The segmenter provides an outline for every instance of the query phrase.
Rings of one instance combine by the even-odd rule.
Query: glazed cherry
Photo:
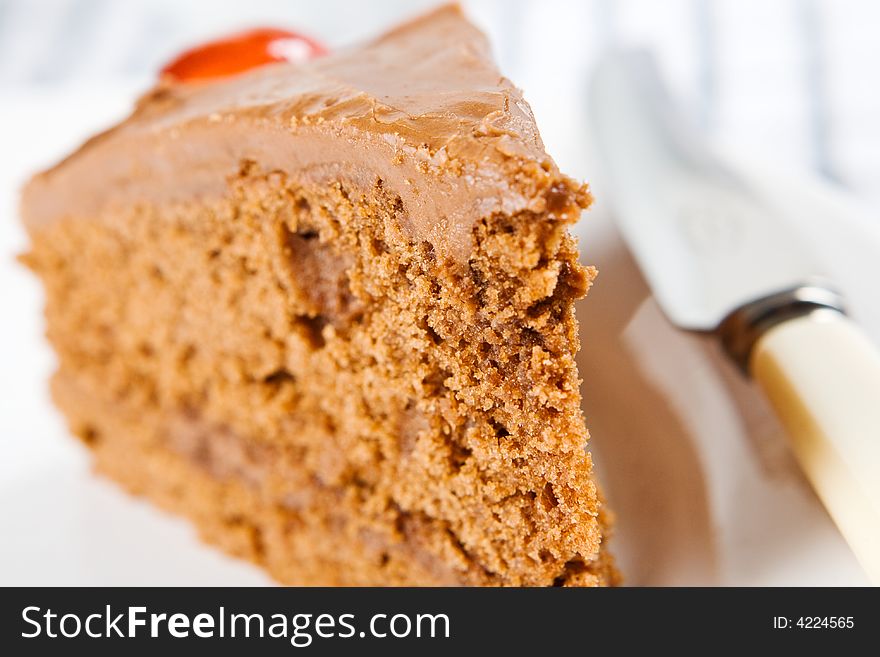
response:
[[[161,72],[162,76],[183,82],[214,79],[235,75],[257,67],[276,62],[303,62],[327,53],[326,49],[315,40],[293,32],[270,27],[250,30],[212,41],[184,52],[164,67]]]

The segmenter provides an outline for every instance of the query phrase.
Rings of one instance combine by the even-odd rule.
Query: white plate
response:
[[[619,521],[613,546],[630,583],[646,585],[868,585],[868,580],[789,454],[782,429],[762,395],[730,363],[712,338],[679,332],[665,319],[600,201],[579,227],[582,253],[599,267],[600,275],[586,302],[579,307],[583,347],[579,358],[585,411],[592,436],[597,472]],[[785,197],[805,239],[822,258],[829,274],[847,298],[850,313],[880,345],[880,311],[874,282],[880,279],[880,223],[840,192],[806,176],[791,178],[767,171],[767,166],[730,159],[769,194]],[[602,198],[601,178],[593,185],[596,198]]]
[[[858,585],[867,583],[855,560],[793,464],[776,423],[762,399],[705,339],[680,333],[665,322],[599,202],[578,228],[585,260],[598,265],[601,273],[588,301],[580,306],[583,346],[580,358],[587,417],[600,480],[619,519],[612,545],[629,584]],[[130,106],[132,89],[116,89],[108,93],[78,89],[75,93],[6,97],[0,107],[0,280],[6,314],[0,327],[0,437],[0,585],[266,584],[268,580],[259,570],[200,544],[188,525],[120,492],[114,485],[90,475],[87,454],[69,436],[49,400],[45,385],[54,361],[42,338],[41,295],[35,280],[11,259],[26,244],[16,216],[17,188],[29,171],[52,160]],[[831,270],[850,299],[857,318],[880,342],[880,311],[870,281],[880,280],[880,231],[855,208],[831,192],[801,182],[793,185],[803,204],[803,231],[821,246]],[[590,178],[589,160],[566,162],[569,172]],[[544,134],[554,153],[553,142],[573,152],[566,133]]]

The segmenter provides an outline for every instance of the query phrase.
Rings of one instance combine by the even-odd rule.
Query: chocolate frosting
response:
[[[398,27],[373,42],[299,65],[274,64],[225,80],[203,83],[177,83],[164,79],[140,100],[130,118],[90,140],[55,167],[34,177],[23,190],[22,213],[31,232],[64,217],[87,218],[115,206],[141,202],[166,203],[215,197],[225,192],[228,177],[235,174],[246,160],[265,170],[279,170],[311,183],[338,179],[367,191],[378,179],[402,198],[404,227],[414,239],[431,241],[438,253],[462,261],[468,257],[473,221],[494,212],[546,211],[549,198],[558,212],[575,212],[586,197],[580,187],[561,174],[545,152],[532,115],[519,90],[497,72],[485,37],[465,19],[457,6],[451,4]]]

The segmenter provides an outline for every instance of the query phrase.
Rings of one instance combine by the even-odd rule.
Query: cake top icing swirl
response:
[[[247,160],[269,170],[306,172],[307,176],[325,179],[336,176],[365,186],[377,175],[401,196],[414,238],[429,240],[441,251],[457,259],[466,258],[470,229],[475,218],[492,212],[545,211],[548,195],[553,196],[561,212],[574,212],[589,201],[584,188],[562,175],[546,154],[530,109],[517,88],[497,71],[484,35],[465,19],[457,5],[447,5],[396,28],[373,41],[300,64],[274,63],[228,79],[198,83],[160,82],[140,99],[129,119],[93,138],[56,166],[36,176],[23,190],[22,213],[30,231],[59,218],[95,215],[108,206],[136,202],[166,203],[223,194],[227,179]],[[570,198],[559,204],[560,194]]]

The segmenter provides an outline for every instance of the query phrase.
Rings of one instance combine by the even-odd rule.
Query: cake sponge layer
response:
[[[75,430],[95,452],[100,470],[194,518],[211,540],[266,565],[281,581],[318,584],[492,584],[505,585],[600,584],[614,579],[601,543],[598,497],[591,477],[574,358],[578,343],[572,303],[587,290],[593,272],[580,266],[566,224],[587,201],[584,190],[562,179],[545,202],[554,212],[485,216],[473,226],[474,250],[466,265],[438,258],[428,242],[415,242],[402,231],[401,201],[377,177],[369,187],[306,183],[246,162],[231,183],[226,198],[211,203],[141,204],[103,212],[90,220],[57,221],[35,233],[28,263],[46,281],[49,336],[60,357],[55,393]]]
[[[252,450],[252,443],[231,435],[223,428],[206,426],[192,417],[146,417],[140,412],[127,412],[115,404],[105,405],[58,376],[53,383],[53,395],[84,442],[93,450],[96,471],[119,482],[129,493],[146,497],[168,511],[185,516],[194,523],[202,539],[236,557],[246,559],[266,569],[278,582],[298,586],[369,586],[412,585],[423,586],[496,585],[500,582],[472,561],[446,526],[421,515],[397,513],[392,524],[380,522],[373,532],[367,523],[353,526],[346,511],[339,509],[340,492],[311,483],[300,484],[295,494],[273,495],[263,475],[284,460],[273,450]],[[553,583],[559,586],[604,586],[618,583],[617,571],[604,547],[593,562],[564,571]],[[600,522],[605,530],[605,518],[600,513]]]

